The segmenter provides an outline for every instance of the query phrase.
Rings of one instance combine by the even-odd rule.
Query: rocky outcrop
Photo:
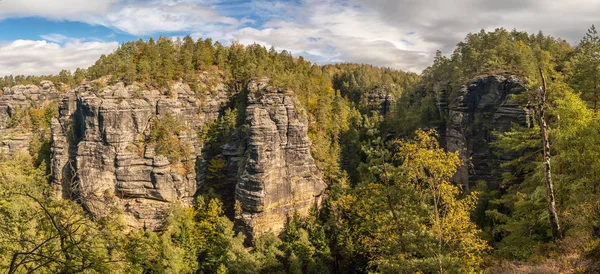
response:
[[[62,100],[59,107],[59,118],[52,120],[52,166],[53,182],[61,192],[64,198],[77,198],[90,212],[101,216],[116,208],[124,212],[127,224],[133,228],[146,227],[158,230],[165,219],[164,215],[173,202],[190,204],[197,188],[195,164],[202,148],[197,132],[202,125],[218,116],[220,110],[229,98],[228,92],[222,84],[214,88],[210,96],[199,95],[191,91],[188,85],[179,83],[170,88],[172,95],[164,95],[157,90],[135,85],[127,86],[121,83],[101,89],[94,88],[90,85],[84,85],[67,94]],[[185,124],[186,129],[178,134],[179,141],[190,148],[190,153],[182,163],[171,163],[165,155],[157,155],[154,144],[149,139],[153,120],[169,115]]]
[[[375,111],[384,116],[392,112],[392,109],[396,102],[396,99],[394,95],[388,91],[388,89],[385,85],[380,87],[375,87],[375,89],[367,94],[366,98],[367,100],[367,110],[370,114],[370,112]]]
[[[308,122],[307,115],[301,108],[293,93],[274,88],[268,87],[266,79],[250,82],[246,113],[246,125],[239,137],[224,147],[223,152],[238,170],[238,177],[235,192],[236,199],[242,208],[237,217],[248,229],[250,235],[257,236],[267,232],[279,232],[283,230],[288,216],[296,212],[302,215],[307,215],[310,208],[319,205],[323,197],[323,193],[326,186],[322,179],[322,175],[315,165],[310,149],[311,143],[307,135]]]
[[[203,95],[193,93],[187,85],[179,83],[171,87],[171,97],[156,90],[136,85],[126,86],[121,83],[99,89],[86,84],[65,95],[59,105],[59,118],[52,120],[52,164],[53,182],[64,198],[77,199],[91,212],[101,216],[116,208],[124,213],[127,224],[132,228],[146,227],[159,230],[172,203],[190,204],[197,190],[203,191],[207,183],[207,156],[203,151],[204,145],[199,137],[207,123],[222,115],[233,95],[222,85]],[[307,117],[293,93],[267,87],[268,79],[250,82],[247,100],[245,112],[245,124],[236,130],[229,143],[221,147],[221,154],[215,156],[224,158],[228,165],[219,183],[229,184],[230,193],[222,193],[224,201],[231,201],[226,212],[233,212],[235,201],[237,222],[251,236],[257,236],[269,231],[280,232],[284,227],[287,216],[295,212],[306,215],[310,208],[321,202],[325,185],[311,155]],[[187,129],[178,134],[179,141],[190,148],[190,152],[183,164],[172,163],[163,155],[157,153],[153,142],[149,141],[153,121],[169,115],[185,123]]]
[[[514,95],[522,93],[525,89],[522,78],[507,73],[494,75],[477,77],[457,91],[450,94],[444,94],[438,104],[440,111],[444,117],[441,131],[442,143],[448,151],[458,151],[464,164],[456,173],[454,180],[468,188],[475,185],[478,180],[485,180],[490,186],[495,187],[501,182],[501,174],[504,170],[499,167],[504,162],[514,159],[515,155],[503,154],[497,155],[491,145],[496,139],[494,132],[505,132],[511,129],[512,123],[527,126],[529,119],[528,111],[519,105],[510,102],[510,98]]]
[[[29,107],[39,107],[44,104],[59,98],[59,93],[52,82],[48,81],[41,81],[40,85],[19,85],[4,89],[0,96],[0,131],[0,151],[5,154],[12,155],[19,151],[26,150],[31,140],[32,134],[30,130],[25,128],[18,124],[16,120],[10,125],[11,119],[15,119],[19,112]]]

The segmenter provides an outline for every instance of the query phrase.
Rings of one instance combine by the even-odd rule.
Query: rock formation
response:
[[[146,227],[159,230],[171,204],[175,202],[190,204],[196,191],[204,187],[206,175],[206,163],[202,142],[198,137],[206,124],[221,115],[233,96],[221,83],[209,93],[200,95],[191,91],[188,85],[179,83],[171,87],[172,96],[162,94],[157,90],[135,85],[127,86],[119,83],[100,89],[86,84],[65,95],[59,105],[59,118],[52,120],[52,166],[53,182],[61,192],[63,197],[79,199],[88,210],[97,215],[107,214],[113,207],[124,212],[127,224],[133,228]],[[320,203],[325,185],[310,153],[310,141],[307,136],[308,118],[293,94],[267,87],[268,80],[250,82],[245,113],[245,123],[222,149],[222,157],[226,158],[229,165],[224,181],[229,182],[231,191],[225,199],[235,200],[241,208],[236,217],[251,237],[270,231],[278,232],[283,229],[288,215],[296,211],[305,216],[311,207]],[[191,148],[189,157],[181,164],[170,162],[166,156],[157,154],[154,143],[148,141],[154,119],[158,119],[170,115],[185,123],[188,129],[178,134],[179,141]]]
[[[524,108],[510,102],[511,96],[525,91],[522,78],[506,73],[487,76],[479,76],[452,94],[447,94],[443,92],[438,106],[444,118],[440,130],[442,142],[449,151],[459,151],[460,156],[464,163],[459,169],[454,178],[456,182],[468,187],[473,187],[478,180],[484,180],[493,187],[500,183],[502,171],[500,167],[501,163],[514,159],[514,155],[503,154],[497,157],[491,144],[496,139],[493,132],[504,132],[509,131],[513,123],[527,126],[529,120],[528,111]]]
[[[255,236],[271,231],[276,233],[283,230],[287,217],[296,211],[301,215],[307,215],[310,208],[319,204],[326,186],[322,179],[322,175],[315,165],[310,149],[310,141],[307,135],[308,122],[306,113],[300,108],[300,104],[291,92],[286,92],[267,86],[267,80],[250,81],[246,113],[247,129],[243,135],[242,145],[229,144],[224,147],[224,154],[233,159],[238,168],[238,180],[235,192],[236,200],[240,203],[242,211],[237,217],[249,228],[250,234]]]
[[[41,81],[40,85],[18,85],[11,88],[4,89],[0,97],[0,128],[2,131],[0,134],[0,151],[8,155],[12,155],[18,151],[27,149],[32,136],[30,131],[14,124],[11,129],[9,123],[11,118],[18,114],[18,112],[32,106],[40,106],[45,103],[55,100],[59,97],[59,93],[52,82],[48,81]]]
[[[382,115],[386,115],[392,112],[392,109],[396,103],[396,99],[394,95],[388,91],[388,88],[384,85],[380,87],[376,87],[373,91],[369,92],[366,97],[367,101],[366,103],[368,112],[375,111],[379,112]]]
[[[108,213],[113,208],[121,209],[125,214],[127,224],[133,227],[148,227],[157,230],[165,219],[163,215],[173,202],[190,204],[197,187],[195,165],[196,159],[200,154],[202,146],[198,141],[197,131],[203,124],[219,115],[219,111],[228,100],[229,94],[222,84],[213,89],[213,96],[205,98],[192,92],[188,86],[180,83],[171,87],[172,96],[164,95],[156,89],[148,89],[133,85],[127,87],[121,83],[98,90],[89,85],[84,85],[67,94],[62,100],[59,109],[59,118],[52,121],[52,169],[54,184],[60,189],[64,198],[79,198],[83,205],[94,214],[101,215]],[[153,121],[168,114],[185,123],[187,129],[178,135],[179,141],[190,148],[190,155],[180,164],[170,162],[166,156],[157,154],[153,143],[148,141]]]

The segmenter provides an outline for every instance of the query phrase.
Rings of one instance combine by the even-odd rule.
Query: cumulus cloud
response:
[[[95,62],[102,54],[106,54],[111,52],[118,46],[118,42],[87,42],[76,39],[69,39],[64,45],[44,40],[18,40],[8,43],[0,44],[0,75],[18,74],[29,75],[56,74],[63,69],[73,70],[79,67],[86,68]]]
[[[58,20],[66,20],[77,21],[97,25],[101,25],[115,29],[134,35],[148,35],[159,32],[180,32],[184,31],[197,32],[204,28],[219,28],[232,30],[252,20],[240,19],[221,15],[212,7],[224,1],[188,0],[94,0],[58,0],[54,1],[38,0],[1,0],[0,5],[0,20],[11,17],[26,17],[35,16]]]
[[[50,34],[46,34],[40,35],[41,38],[48,41],[52,42],[61,43],[69,39],[67,36],[61,34],[51,33]]]
[[[421,34],[425,40],[436,43],[441,50],[448,53],[468,32],[475,32],[481,29],[492,30],[498,27],[503,27],[510,30],[514,28],[530,32],[536,32],[541,30],[546,34],[562,37],[568,41],[574,43],[582,37],[586,29],[593,23],[598,23],[598,15],[600,11],[600,0],[580,0],[566,1],[544,0],[505,0],[501,1],[489,0],[473,0],[455,1],[433,0],[410,1],[370,0],[355,0],[357,5],[377,13],[378,17],[396,27],[410,27],[417,33]]]
[[[277,47],[279,49],[287,49],[297,54],[305,52],[316,57],[323,62],[359,62],[420,72],[430,60],[431,52],[435,52],[437,44],[427,41],[417,34],[413,33],[413,29],[408,26],[396,26],[384,20],[379,15],[376,11],[363,8],[353,3],[341,3],[337,1],[308,1],[302,5],[302,10],[289,11],[298,14],[302,14],[302,19],[295,22],[291,22],[282,17],[266,22],[262,29],[246,27],[235,32],[231,35],[243,43],[249,43],[256,42]]]

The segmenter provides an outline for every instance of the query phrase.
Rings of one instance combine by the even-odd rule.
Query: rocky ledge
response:
[[[27,149],[31,140],[32,134],[30,130],[23,128],[19,125],[10,125],[11,118],[15,118],[19,111],[31,107],[38,107],[44,104],[57,99],[60,95],[55,86],[51,81],[41,81],[39,85],[17,85],[10,88],[3,89],[0,98],[0,152],[9,155],[13,155],[18,151],[22,151]]]

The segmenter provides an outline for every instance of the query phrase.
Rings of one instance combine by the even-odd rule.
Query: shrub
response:
[[[155,143],[156,147],[156,154],[166,156],[171,163],[177,163],[187,159],[192,151],[189,145],[182,142],[178,136],[188,129],[186,125],[175,117],[169,114],[154,120],[149,140]]]

